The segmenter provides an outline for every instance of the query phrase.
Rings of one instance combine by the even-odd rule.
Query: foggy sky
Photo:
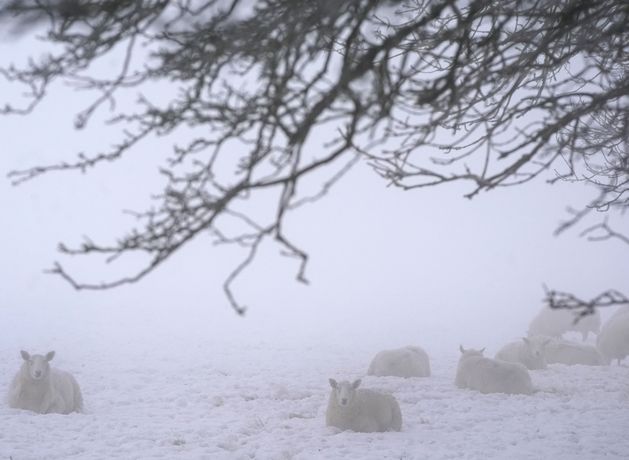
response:
[[[168,339],[193,340],[195,336],[214,336],[232,340],[305,341],[315,343],[371,342],[375,346],[390,347],[413,344],[429,347],[494,346],[525,334],[529,321],[542,305],[543,284],[589,298],[608,288],[625,289],[629,265],[627,251],[620,242],[590,243],[578,237],[578,228],[556,238],[552,232],[566,215],[565,207],[583,205],[596,191],[581,184],[545,185],[544,180],[483,194],[470,201],[462,197],[470,189],[463,184],[405,192],[390,187],[364,164],[355,169],[322,200],[288,215],[285,232],[311,255],[307,271],[310,287],[296,283],[297,261],[281,257],[277,245],[265,243],[256,261],[234,285],[236,295],[250,309],[244,319],[234,314],[220,288],[226,276],[246,255],[238,248],[212,246],[209,236],[200,236],[142,282],[107,292],[77,292],[59,278],[41,272],[61,257],[56,251],[57,242],[80,243],[84,234],[98,241],[112,241],[134,225],[123,209],[142,210],[150,193],[160,192],[159,160],[169,153],[173,139],[156,139],[139,145],[123,160],[98,167],[85,174],[73,172],[51,174],[14,188],[5,177],[10,170],[74,158],[76,152],[96,153],[99,145],[108,146],[118,139],[118,130],[101,126],[101,114],[83,131],[73,130],[74,115],[91,102],[90,97],[58,84],[32,115],[1,117],[0,206],[4,211],[0,265],[0,316],[6,346],[35,348],[54,344],[56,335],[67,334],[95,341],[113,339],[102,335],[114,325],[119,341],[143,334],[159,343]],[[21,59],[33,50],[26,39],[0,45],[2,64]],[[83,280],[99,282],[106,272],[97,260],[76,262]],[[0,81],[0,92],[15,97],[16,88]],[[13,328],[27,317],[33,328]]]

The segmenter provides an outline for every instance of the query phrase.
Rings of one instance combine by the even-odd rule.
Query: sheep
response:
[[[532,370],[546,369],[547,366],[545,358],[545,346],[549,343],[550,339],[540,342],[531,340],[525,337],[520,341],[512,342],[501,348],[495,356],[496,359],[508,362],[520,363],[524,365],[527,369]]]
[[[570,331],[581,332],[583,341],[587,340],[588,333],[591,332],[595,334],[599,334],[601,323],[600,314],[597,310],[592,314],[582,317],[575,323],[575,315],[568,310],[560,309],[553,309],[544,307],[532,321],[529,327],[528,335],[533,336],[538,335],[556,337],[560,337],[566,332]]]
[[[615,311],[611,317],[613,318],[614,317],[622,315],[625,315],[629,313],[629,305],[626,305],[619,308]]]
[[[578,343],[559,338],[554,338],[539,336],[534,338],[530,338],[531,341],[543,341],[547,343],[544,349],[545,358],[548,365],[557,363],[568,365],[574,365],[578,364],[585,365],[602,365],[606,362],[601,354],[595,347],[588,345]]]
[[[42,414],[54,413],[65,414],[82,411],[83,403],[81,392],[78,383],[71,374],[51,367],[49,363],[56,354],[53,350],[44,355],[31,355],[27,352],[22,350],[21,355],[24,361],[20,369],[13,379],[9,391],[8,401],[11,408],[30,410]]]
[[[329,399],[326,415],[326,425],[335,427],[344,430],[350,430],[358,432],[372,432],[401,431],[402,423],[402,416],[399,404],[392,395],[380,393],[369,389],[358,389],[361,383],[360,379],[353,382],[344,381],[338,382],[333,379],[328,379],[332,389]]]
[[[484,348],[480,350],[466,349],[460,346],[461,355],[458,366],[454,384],[459,388],[466,388],[476,390],[482,393],[532,394],[534,390],[530,376],[525,366],[519,363],[514,363],[491,359],[483,356]]]
[[[369,367],[367,374],[377,376],[417,377],[426,377],[430,376],[430,367],[429,358],[426,352],[422,348],[411,346],[398,349],[381,351],[373,359]]]
[[[598,337],[597,344],[599,350],[608,362],[616,358],[618,366],[624,358],[629,355],[629,313],[617,313],[606,322]]]

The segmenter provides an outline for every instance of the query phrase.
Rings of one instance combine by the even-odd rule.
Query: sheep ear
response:
[[[330,378],[329,381],[331,387],[335,389],[338,387],[337,381],[334,379]]]
[[[551,343],[551,339],[546,339],[546,340],[542,342],[542,346],[544,346],[544,347]]]
[[[465,353],[465,350],[462,346],[461,344],[459,347],[459,349],[462,354]]]
[[[483,348],[479,350],[481,354],[483,354],[485,350],[485,347],[483,347]]]
[[[51,361],[54,357],[55,355],[55,351],[51,351],[47,353],[45,357],[47,361]]]
[[[522,337],[522,341],[523,340],[525,344],[530,345],[530,342],[528,338],[526,337]]]
[[[360,386],[361,382],[361,379],[357,379],[359,380],[355,380],[352,385],[353,388],[356,389]]]
[[[22,357],[25,361],[28,361],[30,358],[30,354],[27,352],[23,350],[21,350],[20,353]]]

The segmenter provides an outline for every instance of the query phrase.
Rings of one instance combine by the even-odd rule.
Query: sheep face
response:
[[[522,339],[526,345],[530,355],[536,359],[541,360],[544,358],[544,349],[550,341],[549,339],[545,340],[541,342],[529,340],[528,338],[524,337]]]
[[[49,362],[53,359],[55,352],[51,351],[45,355],[31,355],[25,351],[21,351],[21,355],[25,362],[27,367],[28,374],[32,380],[42,380],[46,378],[50,370]]]
[[[330,379],[330,384],[333,389],[335,399],[338,405],[342,407],[346,407],[351,405],[353,401],[356,394],[356,389],[360,386],[361,380],[357,380],[353,382],[343,381],[338,383],[335,379]]]

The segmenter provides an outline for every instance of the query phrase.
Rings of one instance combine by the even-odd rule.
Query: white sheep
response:
[[[458,365],[455,381],[455,385],[460,388],[466,388],[476,390],[482,393],[532,394],[534,390],[528,370],[521,364],[491,359],[483,356],[484,348],[480,350],[465,349],[460,345],[461,356]]]
[[[333,426],[343,430],[350,430],[358,432],[372,432],[401,431],[402,421],[401,411],[398,402],[392,395],[380,393],[369,389],[358,389],[362,380],[357,380],[352,383],[347,381],[338,382],[333,379],[328,379],[332,388],[326,414],[326,426]]]
[[[612,318],[617,316],[629,314],[629,305],[626,305],[619,308],[613,313]]]
[[[417,377],[426,377],[430,376],[430,366],[428,354],[423,349],[413,346],[408,346],[399,349],[380,351],[373,359],[369,367],[367,374],[377,376]]]
[[[538,336],[529,339],[533,341],[545,341],[546,345],[544,348],[545,359],[548,364],[554,364],[556,363],[568,365],[574,365],[578,364],[585,365],[601,365],[605,364],[605,360],[599,351],[593,346],[582,344],[559,338],[554,338]]]
[[[541,342],[530,340],[525,337],[520,341],[511,342],[500,349],[495,356],[496,359],[508,362],[522,363],[528,370],[534,370],[545,369],[547,366],[545,358],[545,346],[549,343],[550,339]]]
[[[64,371],[52,368],[49,363],[55,355],[54,351],[49,352],[45,355],[31,355],[25,351],[21,351],[21,355],[24,361],[20,369],[13,379],[9,391],[8,401],[11,408],[24,409],[43,414],[54,413],[67,414],[73,412],[81,412],[83,403],[81,393],[78,383],[72,375]]]
[[[615,359],[619,365],[624,358],[629,355],[629,313],[617,313],[606,322],[598,337],[597,344],[599,350],[608,362]]]
[[[584,341],[586,340],[589,332],[599,334],[601,323],[600,314],[597,310],[592,314],[582,317],[575,323],[577,317],[574,313],[564,309],[553,309],[544,307],[532,321],[529,327],[528,335],[533,336],[538,335],[543,336],[560,337],[566,332],[570,331],[581,332]]]

